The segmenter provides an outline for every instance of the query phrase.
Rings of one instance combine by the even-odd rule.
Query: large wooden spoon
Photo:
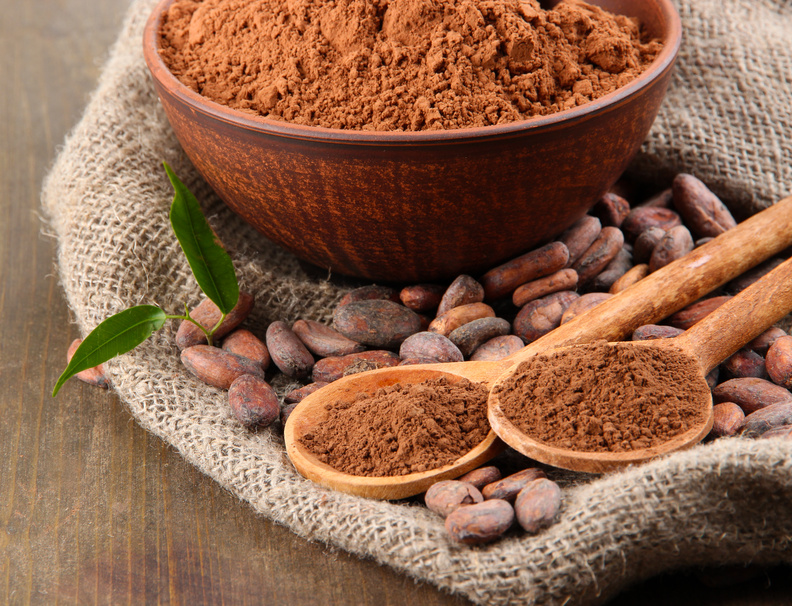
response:
[[[399,499],[421,493],[437,481],[456,477],[494,457],[504,447],[493,431],[480,445],[453,463],[430,471],[390,477],[357,476],[340,472],[322,462],[300,443],[300,438],[327,419],[326,404],[338,401],[350,401],[360,393],[374,393],[378,388],[397,383],[418,383],[443,376],[454,382],[464,378],[489,386],[501,375],[536,354],[557,347],[591,342],[595,340],[617,341],[631,334],[638,326],[657,322],[675,312],[792,244],[792,196],[750,218],[675,262],[651,274],[636,284],[563,325],[504,360],[493,362],[469,362],[407,366],[376,370],[344,377],[310,395],[297,406],[287,421],[284,436],[287,453],[298,471],[305,477],[330,488],[357,495],[383,499]]]
[[[691,446],[704,438],[709,432],[713,423],[711,392],[706,381],[706,375],[725,359],[792,311],[792,258],[781,264],[761,279],[716,309],[681,335],[668,339],[606,344],[612,348],[642,350],[662,359],[664,351],[683,355],[696,376],[690,386],[696,389],[696,396],[689,402],[691,419],[695,419],[686,431],[652,447],[616,452],[589,452],[564,448],[541,442],[520,429],[519,417],[513,412],[520,381],[512,380],[519,368],[500,377],[492,387],[488,402],[488,413],[491,426],[501,439],[516,450],[535,460],[555,466],[577,471],[602,472],[649,460],[658,456]],[[548,356],[559,355],[585,346],[573,345],[544,352]],[[549,403],[538,400],[530,404],[540,416]],[[670,372],[662,371],[660,377],[669,383],[675,380]]]

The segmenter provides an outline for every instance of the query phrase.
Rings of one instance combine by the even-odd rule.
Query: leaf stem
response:
[[[219,320],[212,329],[208,332],[209,343],[211,346],[211,337],[222,324],[226,318],[227,317],[227,313],[222,313],[221,311],[221,317]]]
[[[189,321],[198,327],[206,336],[208,345],[212,347],[212,336],[222,321],[225,317],[224,313],[219,323],[210,330],[208,330],[198,322],[193,319],[189,314],[189,310],[185,303],[185,315],[166,315],[166,319],[176,319]]]

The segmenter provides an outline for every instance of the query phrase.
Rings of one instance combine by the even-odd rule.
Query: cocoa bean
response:
[[[582,295],[577,299],[571,302],[562,315],[560,323],[563,324],[599,305],[602,302],[614,296],[609,293],[594,292]]]
[[[630,205],[628,201],[622,197],[612,192],[608,192],[592,207],[590,214],[598,218],[603,226],[608,226],[619,227],[630,212]]]
[[[765,359],[754,351],[746,348],[742,348],[725,361],[721,365],[729,378],[745,378],[750,377],[763,378],[767,378],[768,374],[766,368]]]
[[[635,284],[644,278],[649,274],[649,266],[643,263],[634,266],[612,284],[608,292],[612,294],[617,294]]]
[[[634,242],[640,234],[651,227],[656,227],[666,231],[674,227],[682,224],[682,220],[678,213],[672,210],[667,208],[648,206],[640,206],[633,209],[623,222],[621,228],[628,242]]]
[[[480,490],[485,486],[501,479],[502,475],[499,469],[495,466],[485,466],[473,470],[457,478],[459,481],[468,482]]]
[[[673,314],[668,318],[668,322],[673,326],[685,330],[689,328],[709,314],[732,297],[727,295],[722,295],[700,300]]]
[[[513,333],[522,339],[525,344],[530,343],[559,326],[561,322],[562,315],[573,301],[579,298],[578,294],[571,291],[561,291],[531,302],[525,305],[516,316],[513,323]]]
[[[545,474],[541,469],[535,468],[528,468],[486,485],[482,489],[482,494],[485,500],[494,499],[500,499],[513,502],[521,490],[530,483],[540,478],[546,478]]]
[[[721,201],[702,181],[690,174],[680,173],[675,177],[672,185],[674,206],[691,230],[700,237],[714,237],[736,226],[736,222],[728,209]]]
[[[374,300],[387,300],[396,303],[400,303],[399,291],[390,287],[372,284],[356,288],[345,294],[338,303],[337,306],[343,306],[355,302]]]
[[[570,267],[590,247],[599,235],[602,227],[600,220],[590,215],[585,215],[559,236],[559,241],[566,245],[570,256],[565,266]]]
[[[640,204],[639,207],[652,207],[671,208],[673,201],[673,193],[672,188],[668,188],[663,190]]]
[[[364,345],[346,337],[336,330],[330,327],[315,321],[299,319],[292,326],[292,330],[298,337],[310,352],[320,357],[341,356],[366,350]]]
[[[630,245],[625,243],[617,253],[617,254],[605,268],[605,271],[619,270],[623,273],[629,270],[633,265],[633,247]]]
[[[424,364],[435,364],[439,363],[435,360],[426,358],[408,358],[406,359],[402,359],[397,366],[406,366]]]
[[[766,367],[768,375],[773,382],[788,389],[792,388],[792,336],[786,335],[776,339],[768,349],[766,357]]]
[[[308,396],[330,383],[322,381],[310,383],[299,388],[294,389],[287,393],[284,398],[284,402],[288,404],[294,404],[298,403]]]
[[[714,239],[713,237],[705,237],[703,238],[699,238],[695,240],[694,244],[694,248],[698,248],[706,244]]]
[[[484,299],[484,288],[480,283],[470,276],[462,274],[455,279],[444,293],[437,309],[436,315],[441,316],[451,309],[466,304],[482,302]]]
[[[578,282],[578,276],[576,271],[570,268],[566,268],[548,276],[527,283],[522,285],[515,290],[512,296],[512,302],[517,307],[521,307],[531,301],[553,293],[564,290],[575,290]]]
[[[631,338],[633,341],[648,340],[667,338],[672,338],[686,332],[682,329],[671,326],[650,324],[638,327],[633,333]]]
[[[771,405],[746,415],[742,428],[741,435],[745,437],[752,438],[758,437],[768,431],[779,428],[792,425],[792,403],[780,403]]]
[[[634,245],[631,243],[624,242],[622,249],[619,253],[628,253],[629,256],[619,257],[621,259],[625,259],[626,261],[624,265],[628,270],[633,267],[635,263],[634,258]],[[612,261],[614,268],[620,261]]]
[[[713,401],[717,403],[728,401],[734,402],[742,408],[746,415],[775,404],[784,403],[792,403],[792,392],[767,380],[759,378],[739,378],[728,380],[716,386],[712,391]]]
[[[601,273],[596,276],[589,286],[589,291],[600,292],[607,292],[617,280],[632,268],[632,255],[629,251],[626,246],[623,246],[616,256]]]
[[[504,335],[506,336],[496,337],[483,344],[473,352],[470,358],[471,361],[496,361],[501,360],[523,348],[524,344],[521,338],[515,335]]]
[[[669,229],[655,247],[649,261],[649,269],[650,273],[655,271],[686,255],[693,250],[694,246],[692,237],[688,229],[683,224]]]
[[[760,355],[765,356],[769,348],[779,337],[786,336],[787,334],[784,330],[778,327],[771,327],[751,341],[748,345],[748,347]]]
[[[214,333],[213,339],[220,339],[240,325],[248,316],[254,305],[254,298],[250,294],[240,291],[237,304],[229,313]],[[209,299],[205,299],[190,312],[190,317],[207,330],[213,329],[222,316],[218,307]],[[189,321],[183,320],[180,325],[175,338],[177,346],[182,350],[189,347],[207,342],[206,336],[196,325]]]
[[[266,344],[273,362],[281,372],[290,377],[299,379],[309,376],[314,363],[314,358],[296,334],[283,321],[275,321],[268,326],[265,337]]]
[[[772,258],[745,272],[740,276],[731,281],[724,287],[724,291],[730,294],[736,294],[748,287],[756,282],[779,265],[785,261],[781,258]]]
[[[231,353],[250,359],[259,365],[263,370],[267,369],[271,361],[269,353],[264,342],[263,342],[251,332],[245,329],[237,329],[228,334],[222,342],[222,349]]]
[[[484,317],[495,317],[495,313],[491,306],[484,303],[473,303],[453,308],[441,316],[434,319],[430,324],[428,328],[429,331],[447,336],[456,329],[465,324]]]
[[[634,248],[633,255],[635,263],[648,263],[655,248],[667,231],[659,227],[653,226],[641,232],[634,242]]]
[[[741,427],[745,418],[745,414],[738,404],[731,402],[721,402],[713,406],[713,426],[710,433],[711,437],[725,437],[735,435]]]
[[[764,439],[779,438],[788,439],[792,439],[792,424],[768,430],[760,435],[759,438]]]
[[[324,358],[316,362],[313,367],[312,378],[313,382],[324,382],[329,383],[348,375],[380,368],[392,367],[398,365],[401,359],[398,355],[390,351],[382,350],[371,350],[338,357],[332,357]]]
[[[279,417],[280,409],[277,395],[271,386],[264,380],[253,375],[241,375],[229,386],[228,398],[231,409],[235,417],[246,427],[267,427]]]
[[[578,280],[579,288],[585,288],[616,256],[624,244],[624,236],[618,228],[612,227],[604,227],[595,241],[571,267],[578,273]]]
[[[482,276],[481,283],[485,291],[486,300],[495,300],[507,295],[511,295],[516,288],[523,284],[554,273],[565,267],[569,258],[569,251],[563,242],[553,242],[538,249],[529,252],[490,270]]]
[[[104,373],[103,364],[81,371],[75,375],[78,379],[91,385],[106,389],[109,387],[109,382]],[[74,339],[67,350],[67,365],[82,342],[82,339]]]
[[[280,412],[280,418],[281,424],[285,426],[286,422],[287,422],[288,418],[297,406],[299,404],[296,402],[283,407]]]
[[[420,359],[427,363],[438,363],[459,362],[464,360],[464,356],[455,343],[445,336],[434,332],[424,331],[409,336],[402,344],[399,350],[399,355],[403,360],[414,359]]]
[[[478,319],[465,324],[451,332],[448,337],[453,344],[455,344],[464,357],[469,357],[480,346],[494,337],[507,335],[510,332],[511,326],[507,319],[487,317]]]
[[[706,375],[705,379],[710,390],[714,389],[718,385],[719,381],[719,367],[717,366]]]
[[[545,478],[540,478],[526,485],[517,496],[514,507],[518,523],[527,533],[536,534],[541,530],[552,525],[560,510],[561,498],[561,490],[555,482]]]
[[[429,509],[445,518],[451,513],[463,505],[469,505],[482,502],[483,498],[478,488],[467,482],[456,480],[444,480],[433,484],[426,492],[424,498],[424,502]]]
[[[436,284],[421,284],[404,287],[400,292],[399,296],[401,303],[410,309],[418,313],[427,312],[434,310],[438,307],[446,289],[444,286]]]
[[[510,528],[514,520],[514,510],[509,502],[498,500],[488,500],[483,502],[458,508],[447,517],[445,523],[445,528],[452,538],[458,542],[466,544],[482,544],[492,542],[498,538]]]
[[[333,325],[336,330],[352,340],[377,349],[395,349],[409,336],[421,330],[421,319],[415,312],[399,304],[385,300],[365,300],[350,303],[336,308],[333,319]]]
[[[257,376],[263,380],[265,378],[263,369],[256,363],[250,360],[223,350],[217,347],[205,345],[196,345],[184,349],[181,353],[181,359],[186,368],[199,379],[205,383],[223,389],[228,389],[237,378],[246,374]]]

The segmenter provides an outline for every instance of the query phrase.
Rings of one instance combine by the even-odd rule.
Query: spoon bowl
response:
[[[534,460],[561,468],[590,473],[600,473],[644,462],[667,453],[686,448],[700,442],[710,431],[713,424],[712,399],[711,392],[697,358],[679,347],[678,339],[662,339],[664,340],[614,343],[601,344],[610,347],[641,349],[655,351],[660,360],[667,349],[687,359],[688,364],[699,371],[688,383],[690,393],[696,394],[688,404],[687,412],[689,424],[686,430],[664,441],[645,448],[621,451],[577,449],[562,447],[548,441],[542,441],[532,436],[530,431],[522,431],[525,424],[520,422],[513,408],[514,392],[506,386],[514,385],[510,380],[521,368],[507,374],[497,382],[490,393],[489,404],[489,418],[492,428],[503,440],[522,454]],[[543,362],[548,357],[556,356],[585,346],[572,346],[550,350],[541,356]],[[543,400],[538,400],[531,406],[536,411],[543,411]],[[669,377],[667,381],[674,381],[673,377]]]
[[[287,420],[284,435],[287,452],[298,471],[304,476],[318,483],[343,492],[380,499],[398,499],[419,494],[436,481],[457,477],[494,457],[503,447],[497,437],[524,454],[541,461],[541,452],[548,452],[547,444],[537,449],[525,435],[512,425],[490,392],[488,415],[493,430],[481,444],[452,464],[421,473],[387,477],[367,477],[343,473],[323,463],[300,444],[300,438],[325,418],[327,404],[340,400],[347,401],[361,393],[373,394],[378,388],[397,383],[418,383],[444,376],[454,381],[464,378],[490,387],[512,372],[521,363],[535,355],[556,348],[587,343],[597,340],[618,341],[628,336],[639,326],[660,321],[792,244],[792,196],[750,218],[682,258],[651,274],[636,284],[552,331],[511,356],[499,361],[412,365],[371,371],[347,376],[311,394],[295,408]],[[710,428],[679,437],[679,447],[700,440]],[[573,458],[569,468],[576,469]],[[565,461],[559,453],[559,464]]]
[[[304,477],[331,488],[359,496],[383,499],[400,499],[424,492],[435,482],[456,477],[481,465],[503,451],[504,445],[491,429],[481,443],[451,464],[426,471],[394,476],[359,476],[342,472],[321,461],[314,453],[301,442],[300,437],[310,433],[325,421],[329,413],[326,408],[328,402],[353,402],[360,392],[373,394],[381,388],[396,384],[416,384],[443,377],[453,384],[465,380],[462,376],[433,368],[437,364],[396,369],[391,368],[381,369],[342,378],[305,398],[288,419],[284,433],[288,455],[296,468]]]
[[[674,338],[626,343],[609,343],[609,347],[652,350],[658,358],[673,352],[686,358],[691,370],[696,374],[689,384],[697,395],[692,396],[689,429],[667,441],[651,447],[617,452],[597,452],[561,447],[540,441],[520,429],[517,401],[523,397],[514,388],[520,384],[515,376],[525,367],[515,367],[497,379],[490,392],[488,413],[491,426],[504,442],[521,453],[540,462],[572,470],[598,473],[646,461],[662,455],[694,445],[709,433],[713,422],[711,393],[705,378],[717,365],[792,311],[792,259],[784,262],[758,281],[723,304],[682,334]],[[546,413],[550,409],[549,402],[538,399],[532,403],[532,410]],[[548,355],[557,355],[580,345],[551,350]]]

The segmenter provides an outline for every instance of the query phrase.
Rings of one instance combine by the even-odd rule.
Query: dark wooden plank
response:
[[[77,334],[53,271],[54,241],[42,234],[37,212],[41,181],[68,129],[76,123],[126,9],[127,0],[0,0],[0,138],[0,317],[3,323],[0,344],[0,603],[127,604],[364,604],[379,605],[467,603],[384,567],[301,539],[254,514],[251,509],[186,463],[173,449],[141,429],[115,395],[70,380],[56,400],[48,395],[64,364],[66,347]],[[684,576],[647,583],[625,595],[620,603],[719,603],[738,593],[741,604],[784,604],[783,594],[748,585],[748,591],[695,591]],[[697,601],[685,600],[692,591]]]

